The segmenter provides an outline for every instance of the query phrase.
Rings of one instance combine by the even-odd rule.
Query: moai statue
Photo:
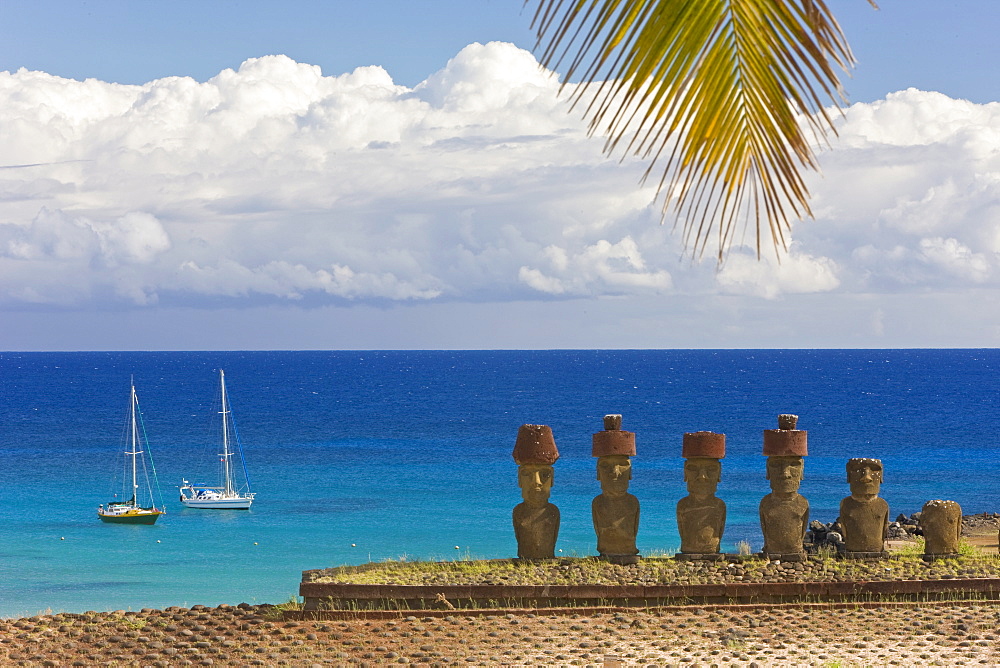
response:
[[[883,477],[883,469],[881,460],[869,458],[852,458],[847,461],[847,478],[852,494],[841,501],[839,521],[842,527],[846,557],[867,559],[888,557],[885,549],[889,520],[889,510],[888,503],[878,495]]]
[[[548,501],[553,481],[553,465],[559,456],[550,426],[525,424],[520,427],[512,455],[518,466],[518,483],[524,500],[513,509],[513,524],[518,547],[518,557],[524,559],[553,559],[560,521],[559,509]]]
[[[950,500],[932,500],[925,503],[921,511],[919,523],[922,530],[925,542],[925,551],[923,557],[927,561],[939,558],[953,557],[959,554],[959,544],[962,527],[962,509],[958,503]]]
[[[639,559],[636,543],[640,509],[638,499],[628,491],[632,468],[630,458],[636,454],[635,433],[621,430],[622,415],[605,415],[603,431],[592,434],[592,456],[597,457],[597,478],[600,482],[602,493],[592,500],[592,517],[597,540],[597,550],[602,557],[614,563],[623,564],[637,563]]]
[[[676,511],[678,527],[681,539],[681,551],[676,555],[676,559],[721,559],[720,546],[726,519],[726,504],[715,496],[721,476],[721,460],[725,455],[725,435],[704,431],[683,434],[682,455],[685,459],[684,478],[689,494],[677,503]]]
[[[803,543],[809,520],[809,503],[798,491],[804,472],[804,458],[807,454],[807,431],[796,429],[798,416],[784,414],[778,416],[778,429],[763,431],[763,454],[767,456],[766,473],[772,492],[761,499],[759,507],[760,522],[764,540],[762,555],[769,559],[783,561],[802,561],[805,557]]]

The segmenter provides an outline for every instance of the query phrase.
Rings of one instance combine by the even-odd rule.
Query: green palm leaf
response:
[[[759,258],[765,226],[776,250],[786,247],[791,222],[812,215],[802,171],[818,167],[809,141],[823,141],[835,129],[822,100],[839,108],[844,99],[837,73],[855,62],[844,36],[823,0],[539,0],[532,25],[538,34],[542,65],[565,70],[566,81],[579,76],[582,83],[573,94],[574,106],[582,105],[591,131],[607,134],[606,152],[621,151],[652,159],[643,180],[662,167],[657,193],[664,196],[663,216],[673,213],[682,226],[685,245],[699,257],[714,238],[719,263],[735,237],[753,221]]]

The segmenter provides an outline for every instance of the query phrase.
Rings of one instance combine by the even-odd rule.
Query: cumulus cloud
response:
[[[850,106],[839,126],[839,139],[822,155],[823,177],[814,181],[816,221],[796,226],[795,237],[798,248],[835,259],[845,289],[869,292],[919,290],[947,287],[996,285],[1000,246],[1000,103],[976,104],[935,93],[910,89],[888,95],[884,101]]]
[[[779,260],[768,254],[759,260],[751,253],[741,252],[731,256],[718,275],[718,283],[724,293],[761,297],[767,299],[774,299],[783,294],[800,294],[832,291],[839,286],[836,263],[829,258],[813,256],[798,252],[794,249]]]
[[[0,260],[7,258],[7,266],[18,280],[5,280],[7,298],[35,303],[65,304],[86,301],[90,294],[85,281],[77,282],[72,278],[101,275],[101,284],[119,298],[142,306],[156,301],[155,293],[143,275],[145,267],[153,264],[159,256],[170,249],[171,243],[166,231],[157,219],[149,214],[132,212],[111,220],[96,220],[44,208],[26,226],[0,225]]]
[[[627,237],[614,244],[602,239],[572,255],[566,248],[551,246],[545,248],[542,254],[549,274],[535,267],[521,266],[518,275],[521,281],[540,292],[555,295],[585,295],[597,285],[601,293],[623,293],[628,294],[646,291],[657,293],[666,291],[672,286],[671,275],[665,269],[649,271],[635,240]]]
[[[647,217],[652,191],[637,187],[641,165],[610,162],[557,93],[558,81],[528,53],[509,44],[472,44],[416,88],[398,87],[380,67],[365,67],[346,74],[325,77],[319,68],[280,56],[253,58],[202,83],[176,76],[137,86],[62,79],[39,72],[0,73],[0,125],[13,131],[0,134],[0,153],[8,163],[0,172],[0,267],[5,277],[5,299],[63,302],[68,284],[75,302],[116,296],[144,304],[168,294],[173,299],[224,298],[251,303],[256,300],[421,301],[437,299],[481,301],[538,296],[540,283],[525,279],[522,270],[563,247],[573,266],[539,265],[536,271],[554,273],[546,294],[593,295],[668,285],[670,277],[662,267],[646,267],[626,228],[637,218]],[[141,277],[142,291],[123,295],[107,268],[128,266]]]
[[[838,140],[821,155],[824,172],[811,183],[817,220],[794,225],[790,250],[778,260],[765,251],[763,261],[736,247],[720,272],[707,262],[685,261],[680,238],[660,222],[653,188],[638,185],[645,163],[604,157],[602,137],[588,137],[585,124],[558,94],[558,81],[528,53],[509,44],[471,44],[415,88],[399,86],[378,66],[332,76],[281,55],[253,58],[204,82],[174,76],[138,86],[61,79],[39,71],[0,72],[0,305],[170,304],[352,303],[478,302],[719,293],[771,300],[794,294],[923,290],[936,285],[995,287],[1000,246],[1000,104],[979,105],[911,89],[875,103],[852,105],[840,123]]]

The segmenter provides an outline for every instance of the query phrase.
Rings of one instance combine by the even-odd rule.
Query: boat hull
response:
[[[212,499],[208,500],[196,499],[181,499],[181,503],[187,507],[205,509],[241,509],[243,510],[250,509],[252,503],[252,499],[240,498],[238,499]]]
[[[227,492],[221,488],[185,485],[180,488],[180,502],[186,507],[204,509],[226,509],[245,510],[250,509],[255,494],[251,492]]]
[[[163,513],[159,511],[145,511],[141,512],[129,512],[117,514],[104,514],[99,512],[98,515],[102,522],[110,523],[150,525],[154,524]]]

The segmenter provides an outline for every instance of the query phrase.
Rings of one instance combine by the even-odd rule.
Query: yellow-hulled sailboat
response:
[[[166,511],[154,505],[153,489],[156,476],[148,444],[145,439],[144,428],[141,429],[141,415],[133,381],[131,388],[131,396],[126,428],[129,435],[126,439],[125,461],[122,498],[128,498],[127,501],[112,501],[99,507],[98,516],[103,522],[129,524],[153,524]],[[142,490],[144,494],[140,496],[140,467],[145,485]],[[148,458],[149,464],[148,470],[146,464]],[[141,449],[145,443],[145,451]]]

